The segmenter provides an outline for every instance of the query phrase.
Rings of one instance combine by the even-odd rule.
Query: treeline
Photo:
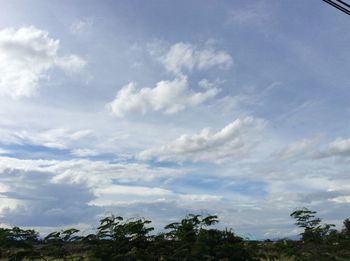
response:
[[[282,239],[280,240],[250,241],[238,236],[230,229],[221,230],[211,227],[219,222],[217,216],[204,216],[191,214],[180,221],[165,226],[165,232],[155,235],[151,233],[153,229],[150,225],[151,221],[144,219],[131,219],[125,220],[119,216],[111,216],[101,219],[96,233],[81,237],[78,230],[74,228],[51,233],[42,239],[35,230],[24,230],[18,227],[10,228],[0,228],[0,257],[4,260],[145,260],[260,260],[350,260],[350,219],[345,219],[343,230],[336,230],[332,224],[323,224],[320,218],[316,217],[316,213],[305,208],[294,211],[290,216],[295,219],[295,224],[303,229],[299,240]]]

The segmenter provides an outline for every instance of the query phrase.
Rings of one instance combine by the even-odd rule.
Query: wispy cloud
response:
[[[94,135],[92,130],[82,130],[72,131],[68,129],[62,128],[54,128],[56,129],[51,129],[39,131],[38,130],[34,131],[26,131],[28,130],[17,131],[11,134],[13,138],[13,142],[19,144],[27,144],[38,145],[50,148],[65,149],[70,147],[74,143],[78,143],[78,141],[83,139],[90,138]]]
[[[195,69],[200,70],[204,70],[213,67],[229,68],[233,62],[232,58],[230,54],[224,51],[220,50],[216,50],[211,47],[200,48],[194,45],[187,43],[180,42],[171,46],[168,52],[164,55],[159,58],[160,61],[165,67],[168,71],[178,75],[186,72],[190,72]]]
[[[89,31],[92,27],[94,23],[94,19],[90,18],[87,18],[83,19],[76,19],[70,26],[70,32],[75,35],[80,35],[89,32]]]
[[[315,154],[315,157],[318,158],[339,157],[341,157],[350,158],[350,139],[338,138],[337,139],[333,141],[328,144],[327,148],[321,150]]]
[[[252,147],[254,143],[253,141],[249,140],[248,135],[249,129],[262,127],[264,123],[260,120],[249,117],[241,119],[237,119],[220,130],[216,132],[212,132],[208,129],[203,129],[200,133],[191,135],[183,135],[169,144],[158,148],[145,150],[138,155],[138,158],[143,160],[156,159],[160,161],[172,161],[179,162],[192,161],[196,162],[201,161],[208,162],[221,162],[239,156],[246,154]]]
[[[280,151],[276,153],[279,158],[283,160],[291,159],[294,158],[298,158],[302,157],[310,159],[314,153],[320,143],[320,139],[318,138],[315,138],[311,139],[304,139],[300,141],[293,143],[282,149]]]
[[[261,26],[265,24],[271,19],[271,6],[269,6],[263,1],[257,1],[253,2],[249,2],[247,5],[241,6],[237,6],[229,10],[226,23],[229,24],[233,24],[253,26]]]

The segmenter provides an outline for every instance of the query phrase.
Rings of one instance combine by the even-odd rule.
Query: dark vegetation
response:
[[[153,228],[149,225],[151,221],[143,219],[135,219],[125,220],[121,217],[113,215],[102,219],[96,233],[85,236],[79,236],[79,230],[73,228],[67,230],[51,233],[44,238],[39,237],[38,233],[33,230],[26,230],[16,227],[10,229],[6,228],[0,228],[0,252],[1,260],[139,260],[252,260],[350,260],[350,219],[345,219],[343,230],[337,231],[332,224],[322,224],[321,219],[315,216],[316,212],[304,208],[291,212],[291,217],[295,219],[295,224],[303,230],[299,240],[282,239],[278,240],[248,241],[236,235],[229,229],[221,230],[211,227],[218,222],[217,216],[190,215],[178,222],[167,225],[164,232],[157,235],[152,235]]]

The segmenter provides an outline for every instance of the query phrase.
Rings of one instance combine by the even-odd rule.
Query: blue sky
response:
[[[76,226],[85,231],[94,227],[100,217],[112,213],[128,217],[141,216],[152,219],[157,229],[189,213],[218,214],[223,226],[232,227],[240,235],[251,234],[259,238],[291,236],[298,233],[288,215],[296,208],[305,206],[317,211],[327,221],[338,225],[347,217],[350,200],[350,129],[349,48],[350,36],[347,32],[350,22],[349,17],[319,0],[301,1],[77,1],[1,1],[0,20],[0,224],[34,227],[43,232],[62,227]]]

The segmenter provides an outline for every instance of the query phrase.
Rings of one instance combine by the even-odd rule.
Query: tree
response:
[[[290,216],[297,220],[296,221],[295,224],[300,227],[305,229],[304,230],[301,234],[302,238],[302,240],[307,241],[319,242],[326,238],[333,231],[334,224],[327,224],[321,225],[322,220],[314,215],[318,212],[312,211],[306,208],[301,208],[303,209],[298,209],[292,212]]]
[[[344,227],[342,231],[342,235],[343,234],[348,237],[350,238],[350,219],[348,218],[346,219],[345,219],[343,223]]]
[[[145,254],[144,251],[148,246],[150,237],[147,235],[155,228],[151,227],[145,227],[152,222],[144,219],[130,219],[124,222],[123,217],[111,215],[111,216],[101,219],[100,224],[97,231],[96,236],[90,235],[85,238],[85,241],[89,242],[91,247],[93,256],[102,260],[134,260],[140,258]]]

